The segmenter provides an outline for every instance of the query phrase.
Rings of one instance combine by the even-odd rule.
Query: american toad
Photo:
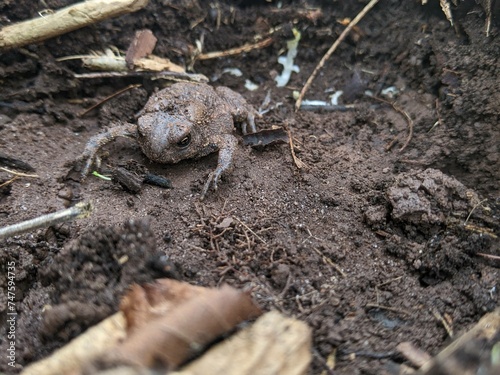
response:
[[[217,168],[210,174],[202,192],[203,199],[212,183],[215,190],[221,174],[229,168],[232,162],[233,154],[238,142],[233,133],[234,123],[240,123],[243,134],[247,134],[247,126],[252,133],[256,131],[254,118],[258,114],[253,107],[249,105],[241,95],[226,87],[218,87],[214,89],[209,85],[183,82],[175,84],[152,95],[139,115],[137,125],[129,123],[113,127],[107,131],[92,137],[89,141],[80,159],[86,161],[81,174],[83,179],[88,174],[100,147],[120,136],[135,137],[143,152],[150,160],[161,163],[176,163],[185,159],[202,157],[214,152],[219,151]]]

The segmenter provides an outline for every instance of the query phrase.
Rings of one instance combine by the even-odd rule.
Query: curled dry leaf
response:
[[[0,166],[3,166],[29,172],[35,171],[35,170],[32,166],[27,163],[23,161],[2,153],[0,151]]]
[[[205,290],[205,288],[169,279],[159,279],[152,283],[141,285],[134,284],[130,290],[123,298],[120,305],[120,310],[124,313],[126,321],[126,328],[129,336],[134,331],[141,328],[157,318],[164,316],[174,308],[182,303],[199,295]]]
[[[282,128],[277,128],[275,129],[267,129],[254,133],[250,133],[243,136],[243,141],[244,145],[248,145],[252,147],[256,147],[265,146],[282,143],[289,143],[288,133]]]
[[[136,60],[140,59],[147,56],[152,53],[157,42],[157,38],[153,35],[152,30],[146,29],[137,31],[126,53],[125,60],[128,68],[133,69]]]
[[[122,306],[128,324],[131,324],[127,339],[104,357],[100,362],[106,367],[125,364],[134,366],[175,368],[197,353],[219,336],[231,330],[242,321],[256,317],[262,313],[248,294],[226,285],[218,289],[197,287],[170,279],[165,279],[153,284],[149,284],[143,287],[135,286],[123,301]]]

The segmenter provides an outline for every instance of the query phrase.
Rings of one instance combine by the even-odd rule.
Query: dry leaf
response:
[[[267,146],[282,143],[289,143],[288,133],[282,128],[277,128],[275,129],[267,129],[254,133],[250,133],[243,136],[243,141],[244,145],[248,145],[253,147]]]
[[[173,280],[166,280],[148,285],[141,291],[137,285],[125,299],[123,305],[127,320],[133,324],[133,328],[125,341],[103,357],[99,364],[107,368],[122,364],[135,366],[175,368],[184,362],[193,355],[198,353],[209,343],[221,335],[228,332],[241,322],[261,315],[261,310],[256,306],[248,294],[226,285],[219,289],[201,288]]]
[[[155,319],[166,315],[172,309],[184,302],[203,293],[207,289],[205,288],[178,281],[171,279],[159,279],[152,283],[141,285],[134,284],[128,293],[124,296],[120,305],[120,310],[124,313],[127,324],[126,328],[129,335],[135,330],[148,324]]]
[[[151,30],[145,29],[136,32],[134,39],[131,43],[126,53],[125,59],[127,67],[130,69],[133,69],[135,65],[135,61],[151,54],[157,42],[157,38],[153,34]]]
[[[163,58],[154,55],[150,55],[147,57],[141,58],[134,61],[134,66],[136,70],[153,71],[169,71],[182,73],[186,72],[184,68],[171,62],[169,59]]]

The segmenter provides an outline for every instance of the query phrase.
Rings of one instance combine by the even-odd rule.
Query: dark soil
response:
[[[300,90],[320,59],[344,28],[337,20],[355,16],[365,4],[352,1],[283,1],[280,9],[275,1],[152,1],[144,10],[0,55],[0,154],[31,164],[40,178],[22,177],[0,188],[0,227],[72,206],[79,201],[91,201],[94,208],[90,217],[0,241],[0,270],[7,276],[7,266],[15,262],[16,370],[7,364],[8,277],[0,277],[0,371],[16,373],[24,366],[47,355],[117,309],[119,299],[130,284],[166,275],[207,287],[227,283],[250,291],[264,309],[276,309],[307,322],[313,329],[314,359],[309,373],[320,374],[326,359],[336,349],[336,374],[378,374],[405,359],[393,353],[398,343],[408,341],[434,356],[449,340],[446,330],[433,314],[437,311],[449,321],[455,334],[469,329],[482,315],[499,305],[499,262],[482,254],[499,256],[500,104],[500,31],[496,17],[489,38],[484,35],[485,12],[473,1],[465,1],[455,11],[457,28],[450,27],[436,0],[424,7],[417,1],[381,1],[329,59],[305,97],[328,101],[329,91],[344,89],[343,104],[355,103],[355,109],[343,112],[294,110],[293,90]],[[154,89],[167,83],[140,78],[74,79],[73,74],[87,71],[78,60],[58,62],[59,57],[101,51],[113,45],[125,51],[137,29],[150,28],[159,40],[154,53],[185,65],[197,39],[204,38],[204,51],[221,51],[250,42],[273,27],[280,27],[271,46],[231,57],[195,62],[194,71],[218,80],[211,83],[231,87],[258,108],[270,90],[272,103],[284,103],[257,120],[260,129],[288,123],[294,138],[297,155],[307,166],[298,170],[286,144],[254,149],[240,145],[233,169],[202,203],[199,198],[204,182],[217,163],[216,155],[166,166],[149,162],[132,140],[122,139],[104,148],[103,168],[121,165],[133,170],[147,169],[172,180],[172,190],[146,184],[134,195],[120,185],[91,176],[82,184],[67,175],[90,137],[117,121],[132,121]],[[277,88],[273,79],[283,68],[277,62],[292,34],[292,26],[302,32],[296,63],[301,67],[285,88]],[[0,2],[0,21],[3,25],[38,16],[39,1]],[[388,86],[397,86],[396,108],[362,95],[366,89],[378,94]],[[126,92],[80,118],[77,114],[131,83],[142,83],[142,87]],[[53,0],[43,2],[54,10],[76,1]],[[403,112],[413,120],[413,137],[402,152],[410,128]],[[241,69],[243,77],[221,74],[225,67]],[[244,89],[245,78],[260,85],[256,92]],[[0,182],[7,182],[13,175],[0,171]]]

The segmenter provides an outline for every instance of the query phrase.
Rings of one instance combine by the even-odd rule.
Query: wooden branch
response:
[[[450,344],[435,357],[423,365],[418,372],[419,375],[444,374],[474,374],[479,373],[479,368],[482,364],[486,364],[491,361],[490,354],[493,346],[497,341],[500,334],[500,307],[494,311],[489,313],[482,317],[476,325],[466,333]],[[499,372],[490,372],[485,368],[486,373],[491,374]],[[485,362],[480,361],[485,358]],[[484,358],[480,357],[484,354]]]
[[[59,10],[53,13],[43,14],[38,18],[21,22],[4,27],[0,31],[0,50],[4,50],[29,44],[41,42],[45,40],[107,19],[136,11],[144,7],[148,4],[148,0],[116,0],[112,1],[102,0],[88,0]]]

